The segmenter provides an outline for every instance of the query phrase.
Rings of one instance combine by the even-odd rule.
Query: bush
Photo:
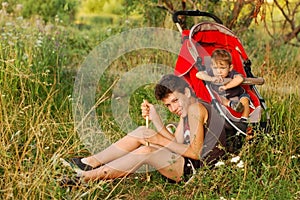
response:
[[[23,8],[23,9],[22,13],[24,17],[29,17],[37,15],[41,16],[44,21],[47,22],[53,22],[53,20],[56,17],[66,23],[70,22],[70,21],[74,20],[75,15],[76,11],[77,1],[75,0],[22,0]]]

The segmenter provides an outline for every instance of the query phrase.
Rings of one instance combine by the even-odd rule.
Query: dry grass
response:
[[[71,170],[62,166],[59,160],[60,156],[66,158],[79,155],[88,155],[89,153],[80,141],[74,126],[71,105],[72,99],[70,98],[73,81],[70,76],[68,69],[80,60],[78,54],[66,62],[59,61],[63,46],[52,56],[48,53],[53,51],[50,40],[41,47],[35,46],[36,42],[39,38],[38,30],[33,26],[23,30],[21,25],[26,22],[20,22],[10,29],[6,24],[6,39],[2,38],[0,54],[0,154],[0,199],[149,199],[300,199],[299,165],[300,153],[300,139],[299,75],[299,55],[291,58],[272,56],[272,50],[268,54],[271,61],[266,64],[263,76],[266,80],[266,85],[258,86],[269,107],[272,125],[272,131],[268,134],[258,134],[252,143],[245,144],[240,153],[240,157],[244,164],[240,169],[236,163],[230,162],[230,158],[236,155],[228,155],[229,159],[224,161],[224,165],[213,169],[203,168],[188,185],[169,183],[156,172],[151,172],[151,182],[145,181],[145,174],[134,174],[128,178],[90,183],[76,187],[60,187],[60,180],[64,175],[73,176]],[[111,112],[102,113],[104,131],[109,130],[113,140],[122,135],[111,121]],[[159,63],[164,60],[172,66],[173,56],[159,55],[144,57],[152,62]],[[133,56],[121,59],[112,64],[115,66],[135,65],[138,59]],[[55,38],[54,43],[67,44],[74,44],[74,40],[67,40],[68,34],[60,38]],[[109,99],[99,106],[105,112],[110,103]],[[136,96],[142,99],[151,92],[140,91]],[[7,40],[16,44],[17,40],[23,42],[21,46],[11,45]],[[75,45],[79,49],[83,47],[84,39]],[[106,89],[111,86],[111,82],[107,81]],[[138,114],[133,115],[140,124]],[[85,46],[84,53],[91,47]],[[287,47],[281,51],[287,51]],[[132,113],[138,113],[134,109]],[[133,102],[138,101],[133,98]],[[9,35],[14,33],[18,35]]]

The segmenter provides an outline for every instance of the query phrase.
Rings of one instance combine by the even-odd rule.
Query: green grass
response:
[[[33,21],[8,17],[0,22],[2,26],[0,57],[0,170],[0,199],[162,199],[300,199],[299,163],[300,153],[300,128],[299,123],[300,119],[299,68],[299,58],[297,49],[286,46],[274,49],[262,45],[263,41],[251,40],[246,46],[254,63],[254,71],[261,73],[256,67],[266,60],[262,75],[266,80],[265,86],[258,86],[269,108],[272,129],[269,134],[258,134],[252,143],[246,144],[242,148],[240,156],[244,163],[244,168],[239,168],[236,163],[230,162],[230,158],[236,155],[228,155],[229,159],[224,161],[225,165],[213,169],[205,168],[198,170],[197,175],[188,185],[168,183],[163,177],[156,172],[151,172],[151,181],[147,183],[145,174],[134,174],[127,178],[110,181],[89,183],[78,187],[61,188],[59,180],[65,175],[70,176],[74,175],[69,169],[62,167],[58,159],[62,157],[66,158],[79,155],[90,155],[86,148],[81,142],[74,127],[72,112],[72,90],[76,71],[92,48],[108,36],[103,30],[79,31],[71,27],[63,27],[58,24],[46,31],[46,26],[37,27]],[[108,99],[101,103],[97,109],[97,113],[101,120],[100,125],[113,142],[126,134],[118,128],[112,117],[110,105],[112,92],[109,88],[115,80],[128,71],[130,67],[149,62],[170,65],[174,65],[174,56],[164,52],[157,52],[153,50],[133,52],[115,61],[104,78],[98,81],[101,87],[97,93],[97,99],[106,91]],[[130,99],[130,114],[137,124],[145,123],[140,116],[139,105],[144,98],[154,101],[151,84],[137,89]],[[172,115],[167,117],[174,119]]]

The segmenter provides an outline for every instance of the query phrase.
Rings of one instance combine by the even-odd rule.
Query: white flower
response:
[[[9,22],[6,22],[5,25],[8,26],[13,26],[13,23]]]
[[[24,17],[20,16],[16,18],[18,21],[22,21],[24,19],[22,18]]]
[[[225,200],[227,199],[221,196],[220,199],[221,200]]]
[[[60,20],[58,15],[56,15],[55,17],[55,21],[57,24]]]
[[[43,42],[43,41],[38,39],[36,42],[36,46],[39,47],[41,47]]]
[[[68,95],[68,99],[69,101],[73,101],[72,95]]]
[[[25,53],[22,57],[23,60],[27,60],[29,56],[26,54]]]
[[[20,135],[21,131],[19,129],[17,132],[12,135],[10,140],[13,140],[14,138],[15,137],[19,135]]]
[[[16,11],[18,12],[22,11],[23,7],[23,5],[21,4],[17,4],[16,7]]]
[[[236,163],[240,160],[240,157],[238,156],[234,157],[231,159],[231,162]]]
[[[237,165],[238,168],[244,168],[244,163],[241,159],[240,161]]]
[[[7,8],[9,4],[7,3],[9,2],[2,2],[2,7],[6,8],[6,6]]]
[[[300,158],[300,155],[292,155],[291,158],[292,159]]]
[[[222,161],[218,161],[215,165],[217,167],[224,165],[226,164]]]

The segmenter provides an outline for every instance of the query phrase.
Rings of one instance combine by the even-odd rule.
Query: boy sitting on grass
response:
[[[225,50],[221,49],[216,49],[211,56],[212,62],[211,69],[207,69],[206,71],[199,71],[196,75],[196,77],[202,80],[207,81],[214,83],[212,86],[213,90],[219,93],[222,101],[222,104],[230,107],[234,110],[242,113],[241,122],[247,123],[250,111],[249,104],[250,100],[250,96],[246,93],[245,89],[240,86],[244,80],[243,76],[233,69],[232,58],[229,52]],[[216,85],[216,83],[220,83],[224,82],[224,78],[230,78],[230,81],[222,85]]]

